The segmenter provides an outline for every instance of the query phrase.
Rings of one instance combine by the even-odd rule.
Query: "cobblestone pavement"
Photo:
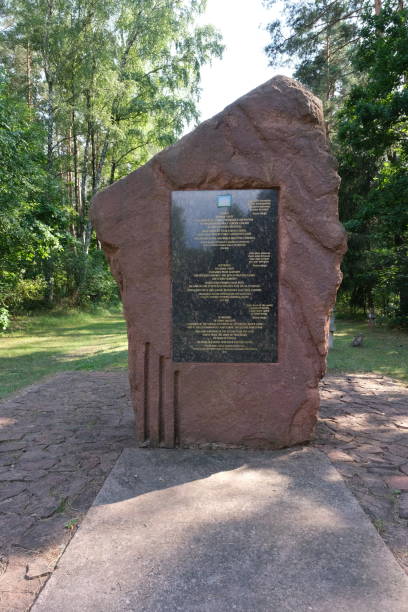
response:
[[[0,575],[0,612],[19,612],[28,610],[73,534],[76,521],[80,521],[92,502],[123,448],[134,445],[133,420],[128,394],[127,372],[69,372],[60,374],[40,384],[31,386],[0,404]]]
[[[321,413],[314,445],[326,453],[360,503],[408,575],[408,388],[395,380],[371,374],[327,376],[321,385]]]
[[[21,612],[29,609],[40,589],[53,570],[60,556],[123,448],[134,446],[132,414],[128,395],[127,372],[67,372],[32,386],[0,403],[0,612]],[[322,407],[315,445],[326,453],[342,475],[403,567],[408,570],[408,388],[390,379],[371,375],[340,375],[327,377],[322,384]]]

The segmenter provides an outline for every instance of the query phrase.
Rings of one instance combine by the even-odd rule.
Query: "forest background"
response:
[[[212,26],[196,26],[206,2],[197,0],[0,0],[0,328],[6,329],[11,315],[46,308],[118,303],[118,292],[88,217],[89,205],[94,193],[137,168],[159,150],[176,141],[187,125],[198,120],[197,108],[201,67],[222,54],[222,39]],[[323,100],[331,146],[338,160],[341,179],[340,218],[348,232],[349,248],[343,266],[344,277],[337,309],[359,313],[375,312],[377,318],[398,325],[408,325],[408,12],[403,0],[323,1],[284,1],[281,18],[269,24],[270,43],[265,51],[272,67],[295,64],[294,76]],[[272,8],[277,0],[265,0],[265,5]]]

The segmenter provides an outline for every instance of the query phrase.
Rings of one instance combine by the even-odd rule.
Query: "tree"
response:
[[[65,235],[62,253],[57,251],[44,261],[43,272],[47,282],[49,302],[55,292],[66,293],[69,275],[75,270],[75,288],[70,288],[71,293],[79,299],[89,282],[92,257],[88,258],[92,249],[97,248],[88,216],[90,201],[96,191],[134,169],[161,148],[174,142],[186,124],[197,118],[196,104],[199,93],[200,72],[202,65],[223,52],[219,36],[211,26],[196,27],[195,21],[206,5],[202,0],[43,0],[6,0],[3,22],[7,24],[0,39],[0,50],[2,61],[20,97],[26,99],[34,118],[40,119],[46,129],[46,186],[43,193],[51,214],[55,199],[54,186],[60,185],[59,208],[67,220],[69,235]],[[76,256],[79,264],[71,266]]]
[[[314,92],[324,103],[326,117],[331,127],[332,115],[348,89],[352,80],[351,50],[359,34],[358,20],[364,5],[363,0],[317,0],[312,2],[308,0],[293,1],[284,0],[283,17],[269,24],[267,28],[271,36],[271,41],[265,50],[270,60],[270,65],[275,66],[290,61],[296,61],[294,76]],[[266,7],[270,7],[276,4],[277,0],[265,0]]]
[[[46,176],[46,158],[44,154],[45,133],[41,124],[31,119],[29,107],[11,92],[9,84],[4,76],[0,74],[0,260],[2,264],[0,272],[0,306],[9,308],[15,306],[24,299],[36,297],[42,288],[41,281],[28,280],[27,273],[32,271],[36,263],[49,257],[52,250],[56,250],[60,247],[58,225],[53,223],[44,199]]]
[[[340,292],[349,299],[351,305],[366,309],[375,306],[385,314],[403,321],[408,320],[407,192],[407,84],[408,47],[407,13],[402,0],[333,1],[325,0],[293,2],[284,0],[284,17],[269,25],[272,41],[266,51],[274,65],[286,59],[297,61],[295,76],[323,100],[329,123],[329,134],[333,150],[340,162],[339,170],[342,180],[340,194],[340,217],[348,231],[350,247],[343,263],[344,279]],[[267,5],[273,5],[275,0],[268,0]]]
[[[353,62],[362,83],[353,87],[339,115],[339,127],[337,143],[342,181],[340,196],[341,215],[349,232],[351,249],[345,260],[346,288],[350,291],[353,304],[366,307],[379,306],[393,315],[398,314],[400,320],[408,324],[408,211],[407,207],[408,191],[408,13],[399,3],[384,1],[380,12],[365,12],[360,42],[357,46]]]

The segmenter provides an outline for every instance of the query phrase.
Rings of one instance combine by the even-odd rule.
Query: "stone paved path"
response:
[[[0,403],[0,612],[21,612],[29,609],[74,532],[76,522],[81,520],[123,448],[135,445],[133,437],[133,419],[128,396],[126,372],[67,372],[32,386]],[[390,379],[371,375],[327,376],[322,385],[322,408],[315,446],[327,453],[350,487],[403,567],[408,569],[408,388]]]
[[[127,372],[67,372],[27,389],[0,404],[0,572],[0,612],[18,612],[28,610],[67,544],[75,529],[65,528],[84,516],[123,448],[134,445],[132,415],[128,396]]]
[[[313,445],[324,451],[338,470],[408,575],[408,388],[395,380],[370,374],[327,376],[321,386],[321,416],[317,430],[317,438]]]

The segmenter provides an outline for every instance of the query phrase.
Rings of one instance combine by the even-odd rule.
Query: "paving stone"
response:
[[[0,448],[3,443],[8,442],[19,441],[23,438],[24,434],[23,432],[14,429],[14,431],[9,427],[8,426],[6,430],[0,430]]]
[[[53,472],[56,473],[74,473],[81,469],[80,467],[80,463],[79,461],[75,464],[68,462],[63,461],[59,461],[58,463],[53,466]]]
[[[391,462],[394,466],[397,465],[398,467],[403,464],[406,463],[406,458],[401,457],[397,455],[390,453],[385,453],[384,456],[385,460]]]
[[[340,461],[353,462],[353,458],[348,454],[343,451],[336,449],[332,450],[330,450],[326,453],[328,457],[329,457],[331,461],[336,462]]]
[[[69,538],[65,526],[67,520],[66,516],[59,515],[48,519],[33,521],[33,526],[24,533],[18,540],[18,544],[28,550],[37,551],[42,551],[46,552],[52,547],[63,547]]]
[[[30,500],[33,498],[25,491],[17,495],[4,500],[0,502],[0,513],[7,513],[22,514]]]
[[[369,444],[364,444],[360,445],[355,449],[357,454],[360,456],[362,456],[381,455],[384,451],[382,447]],[[377,460],[379,460],[379,457],[377,457]]]
[[[403,492],[400,497],[399,504],[399,516],[403,519],[408,519],[408,492]]]
[[[408,417],[404,417],[404,418],[397,419],[395,422],[396,426],[401,428],[408,429]]]
[[[89,490],[86,512],[102,482],[86,484],[96,476],[81,473],[81,460],[82,450],[92,451],[93,455],[85,454],[86,459],[111,453],[113,445],[119,452],[123,447],[123,443],[117,440],[118,429],[113,429],[114,439],[110,439],[108,427],[122,427],[122,438],[134,443],[129,435],[133,428],[132,423],[133,417],[127,392],[121,394],[125,397],[118,402],[118,388],[127,389],[127,374],[123,372],[104,372],[101,376],[97,373],[76,372],[59,374],[55,378],[22,391],[15,401],[6,400],[0,403],[0,418],[18,423],[0,445],[0,467],[13,469],[12,477],[21,476],[25,481],[0,482],[0,497],[13,495],[0,502],[0,512],[11,515],[20,511],[27,516],[33,531],[29,528],[24,537],[24,544],[45,543],[46,537],[35,524],[31,525],[32,520],[43,522],[40,518],[52,516],[72,483],[72,476],[86,478],[84,488]],[[18,598],[18,591],[30,585],[29,601],[30,605],[45,579],[24,576],[25,566],[23,561],[17,572],[8,568],[1,583],[1,588],[10,588],[13,594],[7,599],[6,612],[27,610],[30,606]],[[51,550],[58,557],[67,540],[73,535],[62,526],[73,516],[68,512],[63,515],[56,515],[61,521],[60,529],[55,531],[55,536],[37,559],[38,563],[46,563],[44,555]],[[72,433],[85,432],[87,423],[94,420],[98,421],[103,440],[97,440],[87,449],[82,449],[83,443],[73,443]],[[106,420],[101,419],[101,406],[108,397],[110,406],[106,411]],[[48,524],[40,529],[52,531],[53,522]],[[89,465],[91,469],[98,466],[95,459]],[[9,469],[3,469],[0,473],[9,476]],[[59,466],[67,471],[58,472]]]
[[[51,468],[56,465],[58,459],[54,458],[45,458],[34,461],[23,459],[19,460],[19,466],[23,469],[27,471],[31,471],[35,474],[38,479],[38,474],[43,471],[45,471]]]
[[[9,442],[17,442],[19,449],[4,451],[0,442],[0,467],[13,466],[14,473],[20,472],[26,477],[28,470],[37,478],[46,472],[39,480],[0,482],[0,512],[7,514],[19,513],[37,521],[46,523],[51,520],[43,517],[59,518],[66,523],[70,518],[82,518],[82,514],[87,511],[110,469],[124,447],[133,445],[134,419],[126,389],[128,385],[126,372],[67,372],[32,387],[33,392],[21,391],[14,401],[6,400],[0,403],[0,418],[18,422],[8,430]],[[408,434],[402,429],[384,427],[386,422],[406,417],[407,388],[386,378],[368,377],[364,375],[332,375],[323,382],[322,395],[322,414],[327,420],[319,422],[317,444],[327,451],[342,451],[349,458],[336,461],[336,466],[344,476],[347,485],[365,507],[369,516],[384,523],[383,536],[401,564],[408,568],[408,532],[405,519],[390,511],[394,503],[392,489],[382,480],[389,475],[408,475]],[[24,579],[25,567],[32,558],[28,555],[17,573],[8,569],[0,584],[2,588],[12,588],[15,593],[30,586],[30,604],[46,578]],[[61,547],[73,534],[62,527],[55,532],[61,539],[54,539],[50,549],[58,556]],[[33,472],[34,462],[45,458],[57,461],[55,465],[39,472],[40,463]],[[74,441],[75,434],[92,431],[99,434],[99,440],[83,435],[83,441]],[[30,606],[20,607],[15,594],[15,609],[9,605],[4,612],[24,612]],[[66,497],[66,511],[62,516],[53,514]],[[379,426],[383,441],[375,441],[372,435]],[[340,396],[347,398],[348,402],[338,402]],[[362,476],[370,477],[369,483],[364,483]],[[394,474],[389,474],[393,470],[384,466],[395,466]],[[44,417],[49,422],[44,432]],[[46,551],[38,555],[38,563]],[[71,485],[73,496],[68,495]],[[384,475],[375,471],[383,469]],[[391,396],[393,401],[384,401]],[[89,473],[83,468],[88,465]]]
[[[4,543],[6,541],[11,541],[12,544],[19,542],[24,533],[34,525],[35,519],[29,516],[23,516],[16,514],[2,514],[0,522],[0,541]]]
[[[57,512],[61,505],[61,500],[52,496],[44,497],[40,499],[36,497],[31,499],[30,508],[29,507],[30,515],[43,519],[49,518]]]
[[[394,464],[395,465],[380,464],[380,465],[373,463],[368,463],[367,468],[367,472],[370,473],[390,476],[390,474],[395,474],[398,468],[399,467]]]
[[[355,475],[360,473],[360,469],[359,468],[356,464],[347,462],[348,463],[342,464],[338,464],[340,463],[333,462],[333,464],[336,468],[341,474],[343,476],[350,478],[354,476]]]
[[[25,576],[27,580],[31,580],[35,578],[48,575],[54,570],[56,565],[57,559],[50,560],[45,556],[38,556],[33,558],[33,560],[28,563]]]
[[[0,445],[0,453],[10,451],[23,449],[27,447],[28,442],[24,437],[23,439],[19,441],[1,442]]]
[[[403,490],[408,491],[408,476],[406,475],[397,475],[386,478],[386,481],[389,487],[393,489]]]
[[[112,452],[104,454],[106,455],[101,456],[100,461],[101,469],[106,473],[108,473],[112,468],[119,456],[120,452],[121,451],[114,451]]]
[[[404,464],[399,466],[400,472],[401,470],[404,474],[408,475],[408,463],[406,463]]]
[[[359,493],[357,496],[359,501],[367,512],[374,520],[378,519],[385,520],[392,520],[393,516],[394,508],[394,504],[392,500],[388,498],[379,498],[372,495],[363,494]]]
[[[50,458],[50,456],[47,452],[44,447],[38,447],[24,451],[20,458],[20,461],[25,462],[36,462],[45,459]]]
[[[372,494],[380,497],[384,497],[389,495],[389,488],[381,477],[381,476],[376,477],[375,474],[365,474],[361,476],[361,477],[364,484],[369,490]]]
[[[83,490],[77,495],[72,498],[71,504],[73,509],[79,512],[84,512],[90,507],[98,492],[103,482],[100,482]]]
[[[400,457],[408,459],[408,447],[397,443],[387,447],[389,451],[390,452],[399,456]],[[404,439],[404,440],[408,437],[406,433]]]
[[[69,487],[69,483],[71,478],[71,474],[62,474],[58,472],[50,471],[43,477],[36,482],[31,482],[27,488],[35,495],[39,496],[42,495],[46,497],[52,495],[56,496],[65,491]]]
[[[23,591],[7,591],[0,589],[0,612],[20,612],[29,610],[37,591],[34,585],[29,590]]]
[[[0,482],[5,482],[24,481],[25,479],[25,472],[21,471],[18,471],[12,468],[10,468],[0,473]]]
[[[73,601],[77,610],[92,612],[102,610],[167,612],[186,611],[220,612],[224,610],[248,611],[383,612],[407,612],[408,579],[391,555],[367,517],[322,453],[310,448],[272,453],[241,451],[125,450],[96,499],[94,504],[33,607],[33,612],[72,612]],[[131,478],[137,472],[139,479]]]
[[[74,478],[70,481],[66,491],[69,498],[74,498],[86,488],[90,486],[89,475],[82,473],[76,474]]]
[[[46,433],[42,431],[30,433],[25,436],[25,441],[31,445],[35,444],[47,447],[49,444],[59,442],[52,436],[52,432],[48,430]]]
[[[58,458],[59,458],[65,454],[67,450],[64,444],[60,443],[58,444],[50,443],[46,448],[47,452],[50,456],[54,456]],[[73,449],[72,448],[70,440],[69,444],[69,448]]]
[[[13,482],[14,481],[37,481],[48,473],[44,470],[38,469],[32,468],[34,469],[27,469],[27,466],[18,466],[21,467],[21,471],[14,470],[12,469],[7,472],[0,474],[0,482],[5,481]]]
[[[81,465],[82,469],[86,470],[87,472],[100,465],[100,457],[96,454],[90,457],[83,457],[81,461]]]
[[[10,483],[3,483],[0,487],[0,500],[4,500],[16,496],[23,491],[27,489],[27,484],[22,482],[14,482]]]
[[[0,466],[11,466],[15,464],[15,463],[18,459],[20,455],[21,454],[16,454],[11,452],[9,453],[0,453]]]

